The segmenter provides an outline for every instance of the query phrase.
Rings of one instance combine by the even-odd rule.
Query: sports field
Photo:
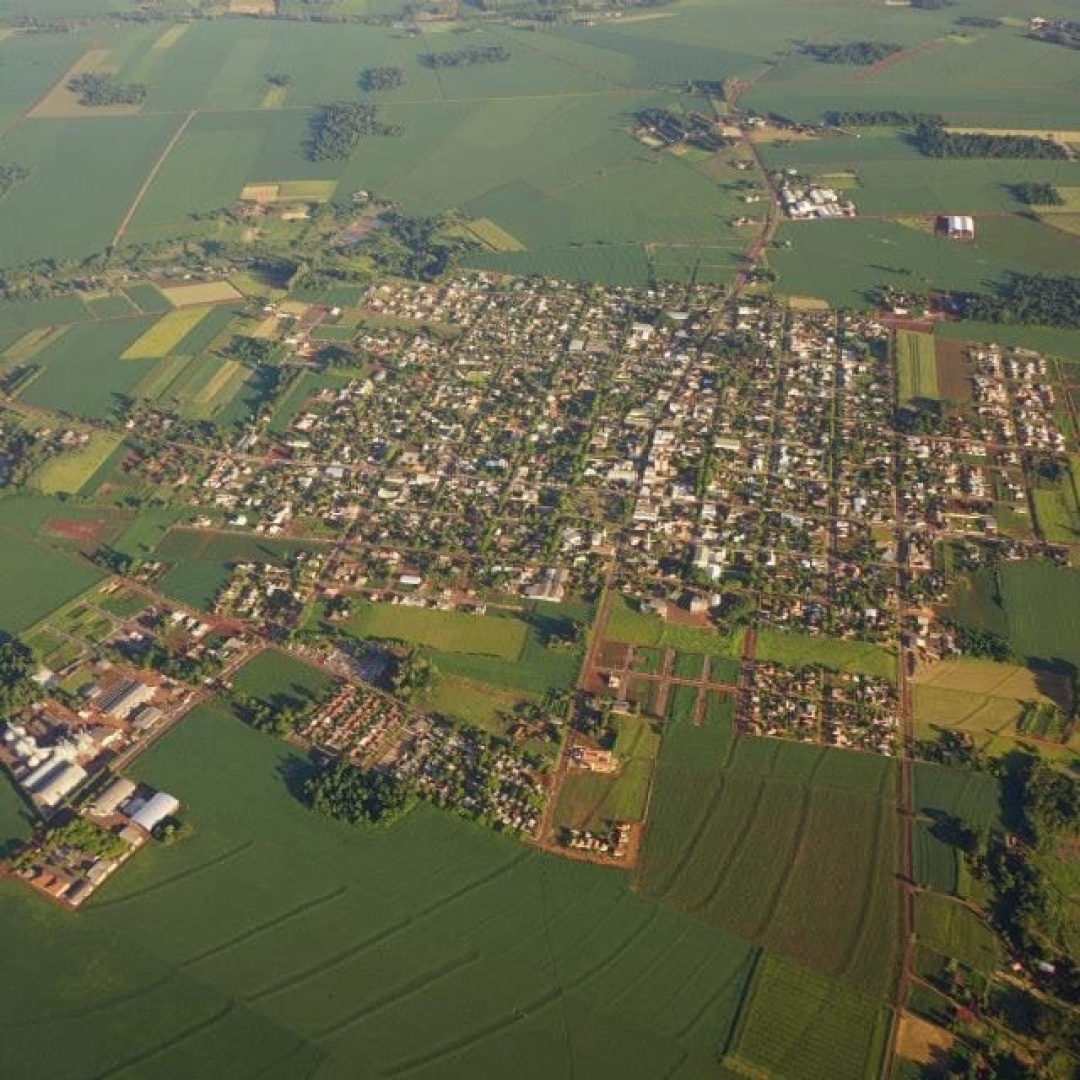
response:
[[[550,857],[434,811],[419,810],[391,829],[365,833],[315,817],[292,798],[286,782],[302,776],[303,764],[291,751],[210,709],[202,709],[141,760],[137,775],[180,796],[196,835],[178,847],[150,847],[73,920],[9,882],[1,883],[0,927],[9,946],[5,970],[21,989],[0,1022],[4,1069],[29,1080],[58,1074],[81,1080],[105,1074],[185,1079],[206,1074],[284,1080],[317,1072],[328,1080],[392,1075],[445,1078],[507,1075],[558,1076],[573,1062],[574,1075],[589,1078],[708,1076],[729,1038],[754,965],[755,949],[725,932],[633,894],[622,875]],[[43,1061],[40,1022],[48,1021],[56,1046]]]

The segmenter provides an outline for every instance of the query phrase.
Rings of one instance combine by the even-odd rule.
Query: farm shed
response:
[[[137,811],[131,815],[131,820],[145,830],[150,833],[155,826],[178,811],[180,807],[179,800],[165,792],[157,792]]]

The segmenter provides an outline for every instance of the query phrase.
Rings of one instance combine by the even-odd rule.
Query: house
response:
[[[954,240],[973,241],[975,237],[975,223],[972,216],[954,216],[950,215],[939,219],[938,231],[943,234],[949,239]]]

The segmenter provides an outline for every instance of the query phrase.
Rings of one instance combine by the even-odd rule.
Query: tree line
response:
[[[878,62],[901,51],[902,47],[896,43],[868,41],[825,44],[804,44],[801,49],[803,53],[823,63],[868,66]]]
[[[1071,329],[1080,328],[1080,276],[1055,277],[1039,274],[1031,275],[1015,274],[1000,286],[996,294],[967,294],[960,299],[965,317],[975,320],[1005,324],[1038,325]]]
[[[1062,206],[1065,202],[1059,191],[1051,184],[1043,182],[1026,182],[1009,185],[1009,192],[1019,201],[1031,206]]]
[[[869,126],[915,127],[921,123],[944,124],[944,118],[937,114],[883,109],[881,110],[831,110],[825,113],[825,122],[833,126],[842,127]]]
[[[1038,136],[948,131],[941,122],[921,122],[916,128],[912,141],[923,154],[937,158],[997,158],[1020,159],[1067,159],[1067,150],[1054,140]]]
[[[511,58],[511,51],[502,45],[488,45],[484,46],[470,46],[459,49],[435,53],[429,52],[420,56],[419,61],[422,65],[433,69],[461,67],[504,62]]]
[[[320,106],[310,118],[307,155],[310,160],[316,161],[348,158],[362,136],[400,136],[403,132],[400,127],[380,120],[377,106],[364,102],[336,102]]]

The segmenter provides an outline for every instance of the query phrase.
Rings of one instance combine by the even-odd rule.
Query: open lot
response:
[[[32,483],[46,494],[66,493],[75,495],[92,479],[101,467],[112,455],[121,441],[119,436],[111,433],[94,431],[90,436],[86,446],[76,451],[62,454],[46,462],[33,476]]]
[[[934,339],[932,335],[900,330],[896,338],[896,355],[899,401],[903,404],[919,399],[939,399],[937,364]]]
[[[399,641],[451,653],[468,653],[498,657],[513,661],[520,655],[527,635],[527,625],[518,618],[476,615],[457,611],[443,611],[386,604],[357,603],[348,621],[348,631],[360,637]]]

